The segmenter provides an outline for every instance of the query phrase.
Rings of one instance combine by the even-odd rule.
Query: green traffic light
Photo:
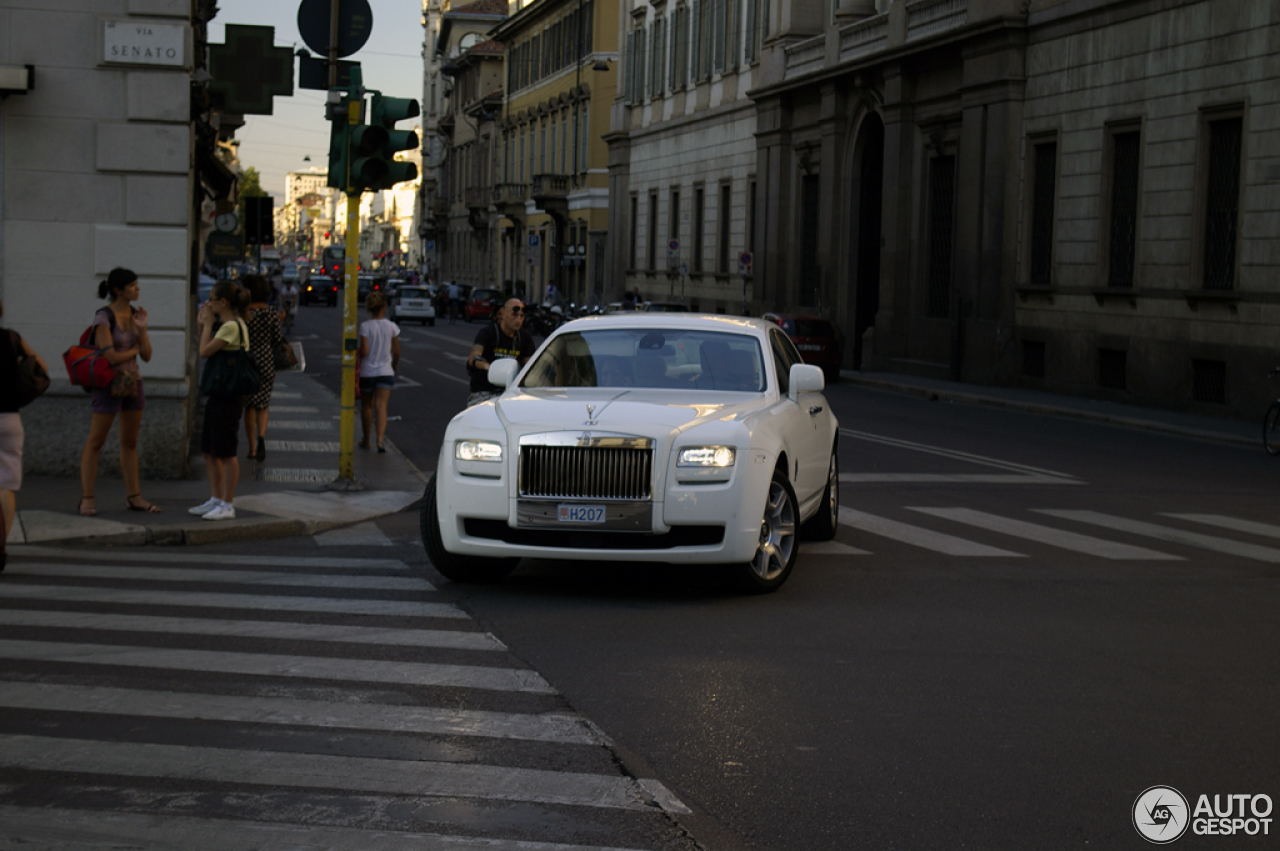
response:
[[[395,129],[395,122],[421,115],[417,100],[405,98],[385,97],[376,92],[372,99],[370,114],[372,126],[382,130],[384,135],[377,156],[385,167],[367,188],[374,189],[385,189],[393,187],[397,183],[413,180],[419,175],[415,164],[395,160],[396,152],[418,149],[419,141],[416,131]]]

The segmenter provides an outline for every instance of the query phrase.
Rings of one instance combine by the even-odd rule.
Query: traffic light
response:
[[[355,191],[374,190],[382,188],[389,171],[388,164],[383,156],[383,151],[388,142],[388,135],[386,130],[380,126],[367,124],[351,126],[350,139],[350,188]]]
[[[326,117],[331,121],[331,140],[329,152],[329,163],[326,186],[345,190],[347,182],[348,148],[349,127],[347,106],[348,94],[344,89],[329,89],[329,98],[326,108]]]
[[[370,126],[382,129],[385,136],[380,155],[387,168],[378,185],[369,188],[388,189],[397,183],[416,179],[418,172],[416,164],[395,160],[395,153],[418,149],[419,143],[416,131],[395,129],[395,122],[420,115],[419,103],[413,99],[386,97],[376,93],[372,98]]]

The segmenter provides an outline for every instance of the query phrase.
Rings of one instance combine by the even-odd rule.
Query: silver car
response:
[[[397,323],[407,320],[419,320],[425,325],[435,326],[436,313],[431,292],[426,286],[401,286],[388,308],[388,318]]]

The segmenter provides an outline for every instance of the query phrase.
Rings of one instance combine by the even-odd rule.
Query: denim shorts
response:
[[[384,376],[360,377],[359,382],[360,391],[362,395],[372,395],[375,388],[385,388],[390,389],[394,387],[395,381],[395,375],[388,375]]]
[[[143,382],[138,380],[138,391],[135,396],[118,398],[112,397],[108,389],[94,389],[91,393],[93,413],[110,414],[116,414],[122,411],[142,411],[145,407],[145,396],[143,388]]]

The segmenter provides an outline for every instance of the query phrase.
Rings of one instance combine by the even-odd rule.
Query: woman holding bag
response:
[[[77,509],[81,515],[92,516],[97,514],[94,496],[99,456],[118,413],[120,420],[120,464],[126,488],[126,507],[132,511],[158,513],[161,509],[141,497],[138,467],[137,442],[145,397],[137,360],[149,361],[153,354],[147,330],[147,311],[142,308],[133,308],[131,304],[139,298],[140,290],[137,275],[129,269],[115,268],[98,287],[99,298],[110,298],[110,304],[96,312],[93,322],[95,346],[106,350],[104,355],[119,377],[117,386],[110,389],[93,389],[92,394],[92,417],[89,435],[81,456],[82,497]]]
[[[248,398],[245,409],[244,420],[249,457],[261,462],[265,460],[265,438],[269,417],[269,409],[275,376],[274,349],[285,340],[280,330],[281,313],[267,304],[272,289],[266,279],[259,275],[246,275],[243,281],[251,296],[247,325],[251,353],[262,377],[258,391]]]
[[[201,448],[211,489],[211,499],[188,511],[212,522],[235,519],[233,501],[239,475],[238,436],[243,407],[243,396],[211,393],[206,400],[201,440]],[[241,317],[249,303],[249,294],[229,281],[220,281],[213,288],[209,301],[200,307],[197,319],[200,327],[200,356],[209,360],[204,367],[206,371],[213,367],[213,360],[243,350],[251,351],[246,324]],[[212,330],[215,318],[222,323],[216,333]]]
[[[16,492],[21,488],[24,433],[18,409],[21,402],[18,383],[19,359],[24,356],[32,358],[47,372],[46,364],[16,332],[5,333],[0,327],[0,512],[3,516],[3,536],[0,540],[0,572],[4,569],[6,560],[5,543],[16,516]],[[3,303],[0,301],[0,317],[3,317]]]

